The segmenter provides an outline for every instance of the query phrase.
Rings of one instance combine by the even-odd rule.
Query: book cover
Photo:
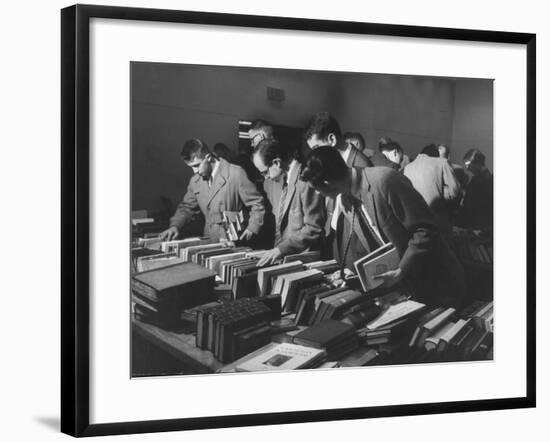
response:
[[[312,365],[313,362],[323,358],[325,354],[324,350],[316,349],[288,343],[277,344],[273,347],[269,346],[262,353],[261,351],[255,357],[243,362],[236,367],[236,371],[245,371],[249,372],[258,371],[283,370],[291,370],[300,369]]]
[[[398,253],[394,246],[390,243],[388,243],[378,249],[355,261],[354,265],[364,291],[366,292],[372,290],[381,285],[384,281],[375,279],[375,276],[397,268],[400,262],[400,258]]]

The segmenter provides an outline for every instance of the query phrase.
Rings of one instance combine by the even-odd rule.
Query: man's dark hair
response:
[[[213,148],[213,151],[218,157],[223,158],[227,160],[231,157],[231,151],[228,146],[223,143],[219,142],[221,143],[216,143]]]
[[[260,142],[254,149],[254,153],[259,155],[263,162],[266,166],[270,166],[274,159],[278,158],[285,162],[290,162],[295,156],[293,150],[289,146],[272,139],[265,139]]]
[[[429,144],[422,149],[421,153],[427,155],[431,157],[439,157],[439,151],[438,147],[434,144]]]
[[[274,138],[274,130],[272,125],[266,121],[262,119],[258,119],[253,122],[252,123],[249,129],[249,130],[260,131],[264,133],[265,133],[267,138]]]
[[[300,177],[302,181],[311,183],[313,185],[321,184],[324,181],[332,182],[341,180],[346,178],[349,169],[339,152],[330,146],[322,146],[310,152],[306,161],[305,166]]]
[[[365,142],[364,138],[361,133],[357,132],[346,132],[343,137],[345,141],[350,140],[358,141],[359,147],[357,148],[361,151],[364,150],[365,146]]]
[[[384,151],[384,146],[388,144],[393,142],[393,141],[390,137],[384,136],[380,138],[379,141],[378,145],[380,152]]]
[[[182,148],[181,152],[181,156],[184,161],[190,161],[196,157],[202,159],[206,157],[210,152],[205,142],[199,139],[192,139],[185,142]]]
[[[389,142],[379,145],[380,151],[381,152],[390,152],[396,150],[401,153],[403,153],[403,150],[401,146],[395,141],[389,141]]]
[[[479,149],[473,148],[474,149],[469,149],[466,153],[464,157],[464,162],[470,162],[481,166],[485,166],[485,156]]]
[[[332,115],[327,112],[319,112],[312,117],[306,127],[304,135],[306,141],[314,135],[323,140],[325,139],[332,133],[339,138],[342,136],[342,133],[339,125],[336,119]]]

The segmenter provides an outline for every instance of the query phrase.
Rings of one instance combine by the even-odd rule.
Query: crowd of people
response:
[[[492,175],[485,165],[485,156],[476,148],[465,153],[463,166],[451,163],[449,145],[426,145],[412,162],[398,142],[388,137],[380,138],[377,149],[367,148],[362,134],[355,132],[343,133],[337,120],[328,112],[318,112],[304,129],[304,140],[310,151],[304,160],[298,147],[280,142],[273,126],[264,120],[256,120],[249,128],[250,146],[233,156],[230,149],[219,142],[211,149],[201,139],[192,139],[184,143],[181,154],[183,160],[194,172],[184,196],[170,221],[170,227],[160,235],[167,240],[177,238],[185,225],[201,212],[205,218],[204,234],[214,238],[224,238],[223,212],[246,210],[249,214],[247,226],[240,239],[252,242],[261,238],[269,249],[258,265],[273,263],[286,255],[308,250],[320,250],[325,258],[334,258],[349,272],[354,272],[354,261],[389,242],[394,245],[400,256],[399,266],[377,276],[387,288],[403,283],[417,298],[433,304],[459,306],[465,294],[464,271],[450,245],[453,226],[491,232],[493,224],[493,202]]]

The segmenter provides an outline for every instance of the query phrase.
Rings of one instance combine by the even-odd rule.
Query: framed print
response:
[[[62,431],[74,437],[531,407],[535,407],[535,34],[180,11],[76,5],[61,11],[62,107]]]

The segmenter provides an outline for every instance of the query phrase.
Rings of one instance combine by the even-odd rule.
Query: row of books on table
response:
[[[358,328],[345,321],[328,320],[310,327],[299,327],[295,330],[272,336],[272,342],[225,367],[220,371],[252,371],[265,370],[383,365],[492,359],[493,333],[484,318],[488,318],[487,312],[492,310],[492,303],[475,302],[465,310],[457,312],[452,308],[443,308],[429,309],[424,305],[411,300],[404,300],[383,310],[378,317]],[[384,335],[384,340],[365,342],[365,333]],[[398,319],[394,319],[396,310],[399,310]]]
[[[165,328],[170,328],[187,321],[194,324],[197,347],[210,351],[222,362],[229,363],[239,358],[246,358],[264,346],[272,353],[278,344],[308,346],[308,334],[324,337],[316,346],[323,354],[315,352],[314,362],[300,363],[300,367],[394,363],[417,362],[428,356],[435,360],[457,360],[487,357],[492,346],[493,324],[492,303],[473,303],[469,311],[458,312],[454,309],[430,308],[395,291],[376,298],[368,292],[350,289],[334,276],[339,267],[335,260],[322,261],[315,251],[289,257],[283,262],[260,268],[256,265],[263,252],[237,246],[233,242],[196,238],[165,242],[152,238],[144,240],[139,249],[132,250],[134,265],[152,259],[157,255],[164,264],[144,271],[136,271],[132,277],[132,292],[135,318]],[[289,355],[280,358],[278,363],[268,362],[265,369],[287,368],[288,364],[280,362]],[[382,256],[393,249],[388,246]],[[311,351],[302,349],[302,356]]]

